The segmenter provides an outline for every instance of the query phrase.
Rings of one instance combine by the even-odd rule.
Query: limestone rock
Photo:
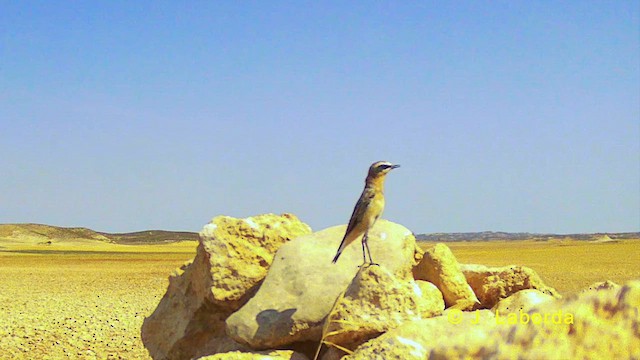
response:
[[[425,251],[424,255],[422,259],[413,271],[415,279],[428,281],[436,285],[443,295],[446,306],[449,307],[453,306],[462,310],[471,309],[478,301],[472,289],[467,282],[464,275],[461,271],[460,266],[449,247],[442,243],[438,243],[433,247]]]
[[[237,350],[247,350],[248,346],[239,344],[228,337],[225,330],[225,319],[244,303],[264,277],[275,252],[279,245],[300,235],[311,232],[309,227],[290,214],[279,216],[268,214],[245,219],[235,219],[224,216],[217,217],[202,230],[195,258],[191,263],[185,265],[169,278],[169,287],[155,310],[144,322],[142,328],[142,340],[153,359],[188,359],[199,356]]]
[[[450,310],[445,311],[446,315],[434,318],[406,323],[360,346],[348,359],[484,359],[489,358],[508,359],[512,358],[525,359],[640,359],[640,281],[632,281],[617,289],[613,288],[582,293],[566,299],[544,302],[526,312],[515,313],[506,318],[497,316],[493,319],[485,318],[479,321],[473,320],[478,311],[462,313],[463,319],[453,324]]]
[[[548,358],[565,359],[625,359],[640,358],[640,314],[640,281],[633,281],[619,288],[583,293],[564,300],[546,302],[528,312],[531,320],[526,324],[521,319],[517,323],[499,326],[492,337],[494,342],[488,344],[491,350],[501,354],[526,354],[525,358],[536,359]],[[537,324],[534,318],[535,314],[539,314]]]
[[[155,359],[188,359],[203,351],[203,354],[229,351],[233,350],[246,349],[246,346],[236,343],[225,335],[224,320],[229,314],[228,310],[221,309],[212,304],[206,297],[205,290],[198,287],[211,281],[202,255],[196,255],[194,261],[185,265],[176,272],[170,276],[168,289],[155,310],[143,323],[141,338],[151,357]]]
[[[283,245],[277,252],[268,274],[257,293],[240,309],[227,319],[227,333],[234,339],[257,349],[273,348],[295,342],[309,340],[320,341],[323,321],[331,309],[338,295],[344,291],[352,280],[362,262],[362,255],[360,243],[355,243],[345,249],[338,262],[334,265],[331,261],[344,235],[346,226],[337,226],[315,233],[300,237]],[[400,225],[384,220],[379,220],[369,233],[369,246],[374,260],[400,279],[411,280],[411,272],[421,251],[417,246],[412,232]]]
[[[443,295],[437,287],[433,284],[427,281],[415,280],[415,282],[418,286],[422,294],[422,296],[427,302],[429,308],[440,309],[439,314],[445,309],[445,305]]]
[[[434,348],[446,345],[451,352],[455,352],[457,347],[462,347],[466,344],[480,344],[488,339],[488,330],[495,327],[495,319],[493,313],[488,310],[479,310],[471,312],[464,312],[458,309],[448,309],[446,315],[425,319],[407,322],[396,328],[391,330],[380,336],[363,344],[352,354],[343,358],[343,360],[367,360],[374,359],[397,360],[414,360],[430,359],[429,355]]]
[[[339,298],[328,317],[328,324],[325,330],[325,341],[352,350],[364,342],[408,321],[431,317],[441,314],[443,309],[442,297],[439,291],[435,292],[430,290],[425,295],[418,284],[411,280],[407,281],[400,281],[382,266],[368,266],[361,269],[356,275],[342,297]]]
[[[271,264],[276,250],[284,243],[297,237],[311,233],[310,227],[291,214],[284,214],[280,216],[272,214],[266,214],[242,219],[238,219],[226,216],[217,217],[204,227],[200,234],[202,239],[201,243],[207,255],[210,266],[212,295],[213,302],[221,306],[235,309],[239,307],[237,303],[257,284],[264,279]]]
[[[555,299],[551,296],[540,291],[533,289],[527,289],[519,291],[512,295],[498,302],[493,309],[497,313],[501,315],[505,315],[510,313],[527,312],[534,307],[549,301],[553,301]]]
[[[271,350],[273,351],[250,352],[242,352],[236,351],[211,355],[199,358],[198,360],[309,360],[306,356],[300,353],[295,352],[291,350]]]
[[[461,269],[467,281],[477,296],[483,308],[492,308],[501,300],[521,290],[530,289],[536,289],[555,298],[560,298],[559,293],[551,287],[547,286],[533,270],[527,267],[521,266],[489,267],[483,265],[467,264],[461,264]]]

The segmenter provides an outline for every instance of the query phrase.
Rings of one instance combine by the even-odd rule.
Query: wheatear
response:
[[[362,235],[363,262],[366,263],[365,248],[368,254],[370,264],[375,264],[372,259],[370,251],[367,243],[368,231],[382,214],[385,205],[384,192],[384,183],[386,175],[393,169],[400,167],[385,161],[380,161],[372,164],[369,169],[365,182],[365,187],[359,199],[356,204],[349,222],[346,232],[337,252],[332,262],[336,263],[342,252],[348,245]]]

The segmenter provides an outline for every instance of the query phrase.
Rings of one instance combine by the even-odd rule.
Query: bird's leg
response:
[[[360,268],[369,266],[369,264],[367,263],[365,246],[367,246],[366,250],[367,248],[368,250],[367,242],[366,244],[368,233],[368,231],[364,233],[361,240],[363,259],[363,264],[358,266]]]
[[[375,263],[372,259],[370,250],[368,246],[368,231],[367,231],[364,236],[363,239],[363,243],[366,248],[369,258],[369,265],[378,265],[379,267],[379,264]],[[365,261],[366,263],[366,258]]]
[[[366,264],[366,260],[365,247],[367,234],[366,231],[362,238],[361,242],[362,248],[363,260],[363,264]]]

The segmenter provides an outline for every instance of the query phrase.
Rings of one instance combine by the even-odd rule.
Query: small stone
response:
[[[483,265],[467,264],[462,264],[461,268],[467,281],[479,299],[482,308],[492,308],[501,300],[506,298],[519,291],[529,289],[533,289],[538,290],[555,298],[561,298],[560,294],[554,289],[546,285],[541,279],[536,272],[529,268],[524,266],[487,267]]]
[[[464,310],[471,309],[478,301],[472,289],[467,282],[458,262],[448,246],[439,242],[433,247],[425,251],[423,258],[413,271],[415,279],[428,281],[434,284],[442,293],[447,307],[455,307]]]

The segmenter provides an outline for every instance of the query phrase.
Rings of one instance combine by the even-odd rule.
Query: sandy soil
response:
[[[104,359],[148,359],[148,354],[140,339],[140,329],[143,321],[155,308],[166,289],[170,273],[195,255],[196,242],[187,242],[179,244],[163,245],[57,244],[50,246],[37,245],[20,247],[14,244],[0,244],[0,359],[57,359],[61,358]],[[538,242],[534,241],[508,242],[456,243],[449,244],[460,262],[493,265],[519,264],[528,266],[537,271],[546,282],[564,294],[575,292],[597,281],[612,280],[621,283],[627,280],[640,278],[640,266],[636,263],[640,256],[640,240],[603,243],[568,241]],[[23,252],[9,252],[5,250],[19,250]]]
[[[577,292],[596,282],[608,280],[620,283],[633,279],[640,279],[640,240],[630,240],[605,242],[566,240],[553,240],[549,241],[509,241],[465,242],[448,243],[459,262],[482,264],[490,266],[523,265],[531,268],[536,271],[547,284],[557,289],[561,294],[566,295]],[[434,243],[425,243],[423,247],[430,246]]]
[[[125,252],[119,247],[116,252],[106,252],[99,247],[97,252],[87,252],[90,248],[83,247],[81,252],[68,252],[10,253],[0,252],[0,344],[0,359],[60,359],[64,358],[101,359],[146,359],[150,358],[140,339],[140,330],[143,320],[154,310],[168,286],[167,276],[195,254],[195,242],[181,249],[177,247],[161,248],[150,246],[138,249],[145,252]],[[154,250],[175,252],[148,252]]]

